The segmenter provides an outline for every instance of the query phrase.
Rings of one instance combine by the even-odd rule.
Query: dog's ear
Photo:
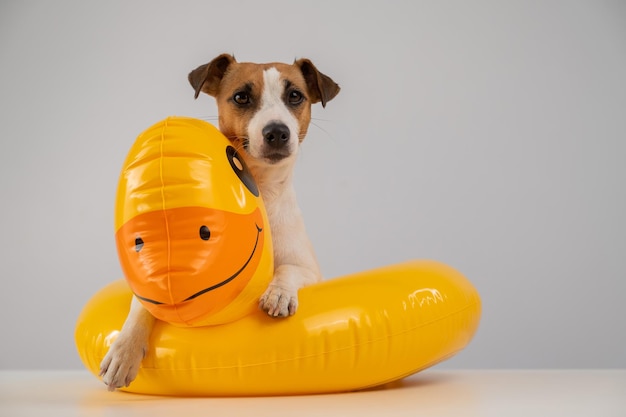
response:
[[[198,97],[200,92],[202,91],[211,96],[216,96],[218,92],[220,83],[229,66],[236,61],[233,55],[227,54],[221,54],[210,62],[200,66],[189,73],[188,79],[195,92],[194,98]]]
[[[326,103],[334,98],[339,93],[340,88],[331,78],[320,72],[317,69],[309,59],[303,58],[302,59],[296,60],[294,64],[298,67],[303,75],[309,91],[309,93],[312,103],[321,102],[322,106],[325,107]]]

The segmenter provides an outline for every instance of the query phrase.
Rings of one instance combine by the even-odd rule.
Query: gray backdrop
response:
[[[623,301],[626,290],[626,166],[626,3],[618,1],[262,1],[3,1],[0,5],[0,164],[2,289],[0,308],[0,368],[81,368],[73,343],[74,322],[85,301],[103,285],[121,276],[113,236],[113,206],[119,171],[128,149],[139,132],[170,114],[214,118],[217,109],[207,95],[195,100],[186,73],[222,52],[232,52],[242,61],[287,61],[306,56],[341,85],[342,93],[323,110],[319,105],[296,172],[299,199],[324,272],[328,278],[414,258],[434,258],[458,268],[476,284],[484,301],[483,321],[475,340],[464,352],[441,366],[451,368],[602,368],[626,366],[626,328]]]

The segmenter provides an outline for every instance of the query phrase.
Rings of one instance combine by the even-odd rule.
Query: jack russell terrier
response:
[[[195,99],[201,91],[216,98],[218,108],[219,128],[238,150],[245,150],[241,154],[256,180],[265,204],[272,233],[275,270],[273,280],[259,300],[259,307],[273,317],[285,317],[295,314],[298,304],[298,289],[322,280],[314,251],[307,235],[292,183],[294,164],[311,119],[311,104],[321,102],[323,107],[339,93],[340,88],[332,79],[317,70],[309,59],[298,59],[293,64],[275,63],[262,64],[250,63],[238,63],[232,55],[223,54],[191,71],[188,78],[195,91]],[[110,390],[129,385],[135,378],[147,349],[149,338],[155,319],[133,296],[129,314],[119,334],[101,363],[100,374]]]

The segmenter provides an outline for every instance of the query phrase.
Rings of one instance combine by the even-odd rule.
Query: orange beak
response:
[[[164,321],[189,323],[201,316],[219,311],[231,302],[246,286],[254,274],[261,259],[265,237],[262,211],[258,208],[249,214],[239,214],[222,210],[199,207],[180,207],[140,214],[127,221],[116,233],[119,256],[124,274],[136,278],[129,282],[132,290],[145,307]]]

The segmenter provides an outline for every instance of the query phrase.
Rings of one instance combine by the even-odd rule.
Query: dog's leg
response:
[[[136,377],[142,360],[146,353],[149,339],[155,320],[154,316],[145,309],[134,296],[131,303],[130,311],[124,324],[116,339],[111,346],[100,366],[100,375],[107,386],[109,391],[113,391],[117,388],[129,385]]]
[[[273,201],[268,206],[268,215],[272,231],[272,238],[274,249],[274,261],[275,265],[274,278],[260,299],[259,306],[271,316],[276,317],[284,317],[295,314],[298,304],[298,289],[322,280],[321,274],[313,247],[308,237],[300,211],[296,203],[293,193],[288,192],[282,195],[284,201]],[[287,206],[290,210],[284,210]]]
[[[284,264],[278,266],[275,270],[274,278],[261,298],[259,306],[271,316],[276,317],[286,317],[295,314],[298,306],[298,290],[305,286],[318,281],[314,273],[308,268],[296,265],[290,265]]]

